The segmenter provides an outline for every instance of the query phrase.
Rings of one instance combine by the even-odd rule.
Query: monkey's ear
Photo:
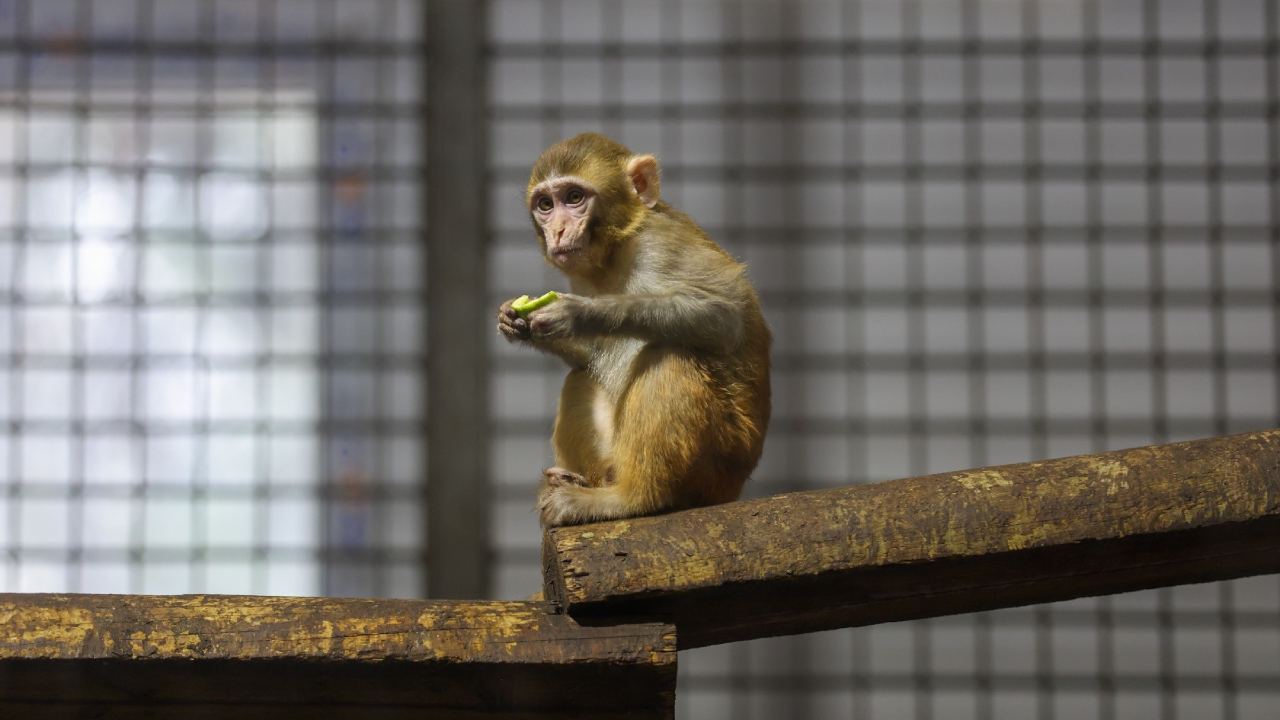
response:
[[[626,173],[636,193],[647,207],[653,208],[660,199],[660,171],[657,159],[652,155],[638,155],[632,157],[627,164]]]

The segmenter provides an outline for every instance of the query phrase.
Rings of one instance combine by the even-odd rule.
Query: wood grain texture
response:
[[[0,595],[0,717],[154,717],[159,709],[184,717],[439,717],[445,718],[672,717],[676,662],[674,630],[658,623],[585,628],[543,603],[365,600],[305,598],[210,596]]]
[[[553,529],[543,539],[545,594],[585,624],[659,618],[677,624],[682,648],[784,634],[966,612],[1280,571],[1280,431],[1272,431],[949,473],[862,486],[781,495],[653,517]]]

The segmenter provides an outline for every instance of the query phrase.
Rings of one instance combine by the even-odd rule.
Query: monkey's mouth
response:
[[[582,254],[584,249],[579,246],[572,246],[570,247],[561,247],[553,249],[551,252],[552,257],[557,263],[564,264],[572,261]]]

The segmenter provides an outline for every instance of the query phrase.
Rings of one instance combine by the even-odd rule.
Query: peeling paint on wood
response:
[[[602,616],[659,618],[677,623],[682,648],[827,628],[956,613],[1152,587],[1280,571],[1280,431],[1272,431],[934,475],[863,486],[782,495],[647,518],[554,529],[544,537],[545,594],[580,619]]]
[[[206,596],[0,595],[0,716],[57,717],[78,713],[124,717],[144,716],[159,706],[181,706],[184,718],[199,713],[279,718],[325,716],[326,709],[347,708],[378,717],[507,717],[672,717],[676,661],[674,628],[654,623],[585,628],[544,603],[367,600],[312,598]]]

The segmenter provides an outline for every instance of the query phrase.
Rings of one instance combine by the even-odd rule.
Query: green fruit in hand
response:
[[[558,298],[558,294],[554,291],[550,291],[535,299],[530,299],[528,295],[523,295],[516,299],[512,304],[512,308],[521,315],[526,315],[553,302]]]

